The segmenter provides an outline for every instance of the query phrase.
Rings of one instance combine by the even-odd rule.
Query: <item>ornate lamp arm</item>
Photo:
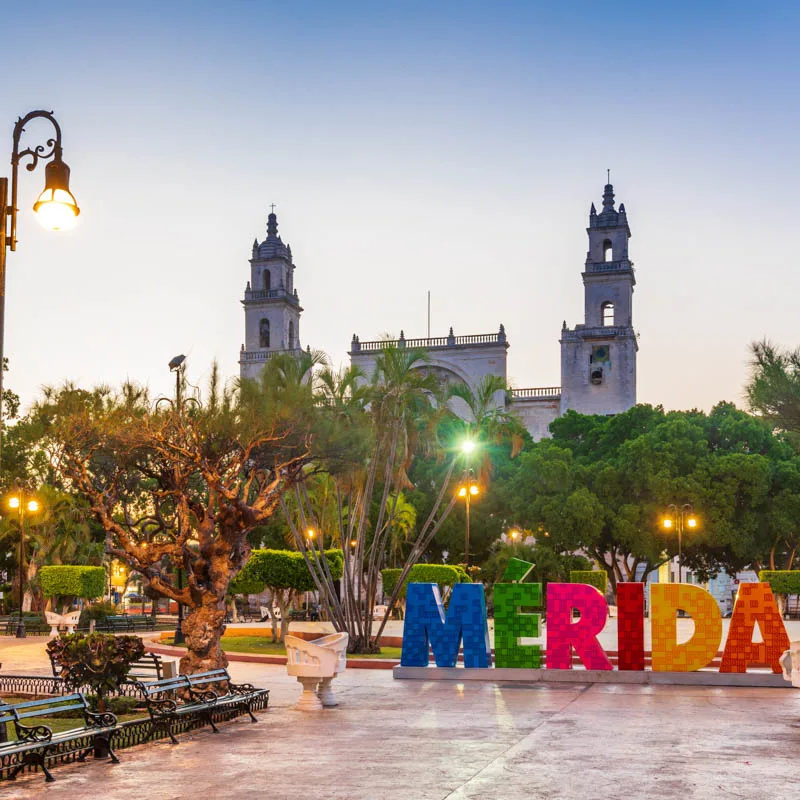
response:
[[[12,251],[16,250],[17,189],[18,167],[23,158],[30,158],[30,162],[26,166],[27,171],[34,171],[40,159],[46,160],[54,156],[57,161],[62,159],[61,130],[51,111],[35,110],[20,118],[15,125],[13,135],[11,190],[11,203],[7,213],[11,216],[11,222],[7,245]],[[51,122],[55,130],[55,138],[49,138],[45,145],[38,145],[34,148],[29,148],[19,151],[20,139],[27,123],[36,118],[44,118]]]

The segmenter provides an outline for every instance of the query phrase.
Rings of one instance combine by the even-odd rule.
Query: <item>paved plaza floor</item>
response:
[[[283,800],[383,800],[438,800],[464,798],[492,800],[584,798],[735,798],[792,800],[800,796],[800,690],[767,689],[520,684],[394,681],[389,670],[349,670],[337,680],[340,707],[312,714],[293,710],[301,688],[281,667],[257,664],[231,663],[233,677],[272,689],[270,710],[260,713],[257,725],[242,719],[222,724],[218,736],[206,729],[182,736],[177,746],[160,741],[120,751],[120,765],[93,760],[55,769],[56,783],[46,785],[41,774],[29,774],[13,783],[0,783],[0,798],[49,798],[130,800],[252,798]],[[43,640],[0,639],[2,672],[46,671]]]

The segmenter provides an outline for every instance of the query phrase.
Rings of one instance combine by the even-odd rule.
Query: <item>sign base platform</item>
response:
[[[411,667],[397,666],[393,668],[394,680],[435,680],[533,683],[572,683],[581,684],[592,683],[634,685],[677,685],[723,687],[744,687],[793,689],[792,684],[784,679],[782,675],[765,670],[755,670],[744,673],[722,673],[713,669],[688,672],[633,671],[572,669],[560,670],[509,668],[469,668]]]

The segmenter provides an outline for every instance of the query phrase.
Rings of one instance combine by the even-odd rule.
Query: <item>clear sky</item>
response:
[[[792,2],[349,2],[80,2],[4,7],[4,78],[0,93],[7,154],[15,119],[34,108],[53,109],[63,129],[64,154],[82,215],[71,234],[44,233],[29,209],[43,185],[43,169],[20,175],[19,251],[9,254],[6,327],[7,383],[29,404],[44,384],[120,382],[127,376],[149,385],[155,394],[172,392],[168,360],[186,352],[191,383],[205,382],[213,359],[233,379],[244,331],[243,296],[253,238],[263,239],[269,204],[276,203],[282,239],[292,245],[302,306],[301,342],[327,351],[335,364],[344,363],[351,336],[426,335],[426,291],[432,294],[432,335],[495,332],[503,322],[510,342],[509,376],[516,387],[555,386],[560,378],[558,339],[562,321],[581,322],[589,205],[599,204],[607,169],[628,213],[637,278],[633,321],[640,333],[638,400],[678,408],[709,408],[720,399],[742,402],[750,341],[766,337],[786,346],[799,346],[797,262],[800,4]],[[50,132],[31,124],[25,142],[38,145]]]

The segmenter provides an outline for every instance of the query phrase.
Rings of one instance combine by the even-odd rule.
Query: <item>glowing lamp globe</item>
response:
[[[47,164],[45,170],[45,188],[39,196],[33,207],[37,219],[44,228],[55,231],[73,228],[80,212],[74,196],[69,189],[69,168],[59,157]]]

